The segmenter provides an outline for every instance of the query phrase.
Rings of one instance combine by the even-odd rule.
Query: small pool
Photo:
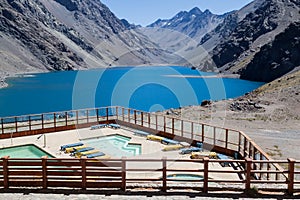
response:
[[[167,179],[174,181],[199,181],[204,179],[202,175],[192,174],[170,174],[172,175],[167,175]]]
[[[139,144],[131,144],[128,142],[132,139],[131,138],[116,134],[113,135],[112,135],[91,139],[84,140],[81,142],[83,142],[87,145],[95,148],[100,150],[102,152],[113,157],[121,157],[123,156],[130,157],[142,154],[141,153],[141,145]]]
[[[48,158],[53,158],[55,157],[41,149],[35,145],[33,144],[29,144],[27,145],[15,146],[11,147],[3,148],[0,149],[0,157],[6,156],[10,156],[10,158],[40,158],[44,156],[48,156]]]

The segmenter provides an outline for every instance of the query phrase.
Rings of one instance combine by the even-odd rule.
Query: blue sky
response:
[[[208,8],[212,13],[218,14],[222,14],[226,12],[239,9],[254,0],[99,0],[103,3],[108,6],[115,15],[120,18],[125,18],[131,23],[139,24],[144,26],[149,24],[155,21],[159,18],[163,19],[167,19],[172,17],[179,12],[185,10],[187,11],[197,6],[203,11]]]

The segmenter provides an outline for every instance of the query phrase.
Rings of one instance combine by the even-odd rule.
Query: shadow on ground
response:
[[[204,193],[200,191],[172,191],[164,192],[156,190],[154,191],[126,191],[126,192],[119,190],[89,190],[67,189],[0,189],[0,193],[17,193],[26,195],[33,194],[62,194],[67,196],[70,195],[82,194],[91,195],[96,195],[113,196],[118,195],[122,196],[149,197],[157,197],[162,196],[166,197],[179,196],[183,196],[191,198],[201,197],[222,198],[228,198],[235,199],[251,197],[259,198],[272,199],[300,199],[300,194],[296,194],[293,196],[288,195],[284,193],[279,194],[274,192],[264,193],[247,193],[240,191],[223,191]]]

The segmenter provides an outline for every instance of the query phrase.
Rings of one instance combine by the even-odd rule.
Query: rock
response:
[[[201,102],[201,106],[207,106],[212,104],[212,101],[210,100],[204,100]]]

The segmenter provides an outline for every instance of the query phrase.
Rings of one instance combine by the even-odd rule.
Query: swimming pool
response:
[[[139,144],[130,144],[129,142],[131,138],[116,134],[115,134],[113,135],[112,135],[90,139],[83,140],[84,143],[88,146],[90,146],[100,150],[102,152],[113,157],[121,157],[123,156],[130,157],[142,154],[141,153],[141,145]]]
[[[0,157],[7,156],[8,156],[11,158],[40,158],[44,156],[48,156],[48,158],[55,158],[52,155],[41,149],[35,145],[33,144],[26,144],[28,145],[15,146],[11,147],[3,148],[0,149]]]

